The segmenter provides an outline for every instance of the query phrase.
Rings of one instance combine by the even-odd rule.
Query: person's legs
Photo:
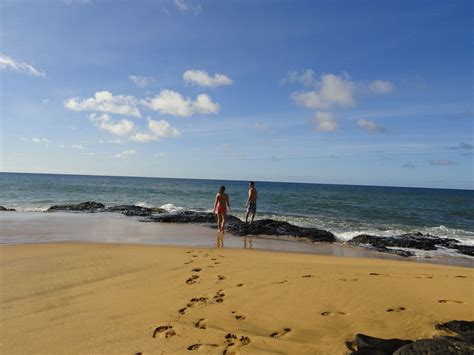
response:
[[[256,211],[252,212],[251,222],[249,223],[253,223],[255,216],[256,212],[254,212]]]
[[[221,229],[221,226],[222,216],[220,212],[217,213],[218,223],[217,222],[218,231],[222,230]]]
[[[226,214],[223,214],[222,219],[222,232],[224,232],[225,228],[226,218]]]
[[[246,224],[248,224],[248,218],[250,214],[250,213],[251,212],[247,211],[245,219],[246,220]]]

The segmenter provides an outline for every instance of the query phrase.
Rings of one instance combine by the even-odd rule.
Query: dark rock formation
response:
[[[459,253],[471,256],[474,256],[474,246],[472,246],[457,244],[457,242],[449,242],[446,247],[449,248],[458,250]]]
[[[314,242],[334,242],[335,238],[333,234],[327,231],[314,228],[308,228],[296,226],[286,222],[269,219],[256,220],[252,224],[247,224],[239,220],[236,222],[229,221],[226,227],[226,230],[233,234],[241,236],[252,235],[291,236],[304,238]]]
[[[148,216],[154,213],[164,213],[167,211],[166,210],[159,208],[151,208],[133,205],[118,205],[120,206],[115,206],[109,207],[104,210],[107,212],[119,212],[127,216]]]
[[[411,256],[402,254],[407,253],[413,255],[412,253],[400,250],[388,249],[388,247],[396,247],[426,250],[436,250],[438,246],[454,249],[457,249],[461,253],[468,255],[474,255],[474,247],[464,245],[460,245],[458,239],[442,238],[418,232],[416,233],[411,233],[390,237],[383,237],[363,234],[355,237],[348,242],[349,244],[358,245],[370,245],[372,249],[384,252],[393,253],[403,256]]]
[[[363,354],[370,355],[382,355],[391,354],[399,348],[403,346],[412,342],[411,340],[393,339],[385,339],[377,338],[369,336],[362,334],[356,334],[354,341],[345,343],[352,352],[353,350],[352,354],[363,355]]]
[[[423,339],[414,341],[410,340],[376,338],[361,334],[357,334],[354,341],[346,342],[347,347],[352,351],[352,355],[360,355],[364,354],[371,355],[408,355],[423,354],[442,355],[459,354],[466,355],[474,353],[474,321],[461,321],[456,320],[445,323],[435,324],[436,329],[450,332],[455,334],[455,336],[442,336],[429,339]]]
[[[46,212],[68,211],[92,212],[119,212],[127,216],[149,216],[155,213],[165,213],[166,210],[159,208],[150,208],[133,205],[121,205],[109,207],[105,207],[105,205],[101,203],[93,202],[90,201],[77,204],[65,205],[54,205],[49,208]]]
[[[291,236],[296,237],[302,237],[314,242],[334,242],[335,238],[333,234],[327,231],[321,230],[314,228],[309,228],[299,227],[288,223],[269,219],[258,220],[251,224],[246,224],[238,218],[228,214],[227,219],[226,231],[238,236],[253,235]],[[218,221],[215,214],[207,212],[183,211],[184,212],[162,214],[155,216],[151,216],[146,220],[150,221],[166,223],[183,223],[206,224],[214,224]]]
[[[455,320],[444,323],[439,323],[435,325],[435,329],[439,330],[443,330],[454,333],[460,334],[472,332],[474,333],[474,321]]]
[[[419,354],[442,355],[472,355],[474,352],[474,345],[462,341],[458,341],[454,338],[444,337],[437,338],[418,340],[410,344],[404,346],[396,350],[393,354],[396,355],[412,355]]]
[[[0,206],[0,211],[16,211],[15,209],[11,208],[7,208],[3,206]]]
[[[207,212],[183,211],[176,213],[167,213],[155,216],[151,216],[150,219],[155,222],[170,223],[198,224],[212,224],[217,222],[217,218],[215,214]],[[238,222],[242,223],[239,218],[228,214],[227,219],[228,222]]]
[[[90,212],[90,213],[103,211],[105,207],[105,205],[101,203],[93,202],[89,201],[87,202],[83,202],[78,204],[64,205],[54,205],[49,208],[46,212],[69,211],[73,211]]]

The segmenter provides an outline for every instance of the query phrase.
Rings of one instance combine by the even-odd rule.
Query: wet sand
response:
[[[352,339],[357,332],[379,337],[416,339],[440,334],[433,329],[434,323],[457,319],[474,320],[473,289],[474,270],[470,268],[375,259],[353,258],[226,248],[202,248],[153,246],[149,245],[55,243],[0,246],[1,285],[0,314],[1,353],[137,353],[180,354],[190,352],[220,354],[224,352],[248,354],[270,353],[313,354],[342,354],[346,352],[344,342]]]
[[[349,257],[370,258],[378,258],[405,261],[416,261],[473,267],[474,263],[472,258],[462,257],[408,258],[372,251],[359,247],[338,243],[311,243],[304,241],[298,241],[292,238],[264,236],[254,237],[238,237],[227,233],[222,239],[216,231],[206,226],[177,224],[146,223],[140,222],[138,217],[128,217],[115,213],[95,213],[97,214],[60,212],[54,213],[32,212],[5,212],[0,214],[0,244],[78,242],[165,245],[205,247],[218,247],[242,249],[249,249],[304,253]]]

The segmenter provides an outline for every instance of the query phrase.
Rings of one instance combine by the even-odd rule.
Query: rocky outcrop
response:
[[[149,216],[156,213],[166,213],[167,211],[161,208],[151,208],[133,205],[122,205],[107,207],[106,208],[104,204],[95,202],[88,201],[77,204],[61,205],[53,205],[45,212],[71,211],[86,212],[90,213],[103,212],[118,212],[123,214],[127,216]]]
[[[16,211],[15,209],[11,208],[7,208],[3,206],[0,206],[0,211]]]
[[[253,235],[291,236],[304,238],[314,242],[334,242],[335,238],[333,234],[327,231],[321,230],[314,228],[306,228],[293,225],[286,222],[277,221],[269,219],[258,220],[248,225],[235,216],[228,215],[226,229],[229,233],[240,236]],[[215,214],[207,212],[183,211],[183,212],[164,214],[155,216],[151,216],[148,220],[165,223],[182,223],[205,224],[215,224],[217,219]]]
[[[348,241],[349,244],[365,246],[369,245],[371,248],[382,252],[393,253],[403,256],[409,256],[414,254],[403,250],[389,249],[394,247],[415,249],[424,250],[436,250],[439,246],[458,250],[458,252],[468,255],[474,255],[474,247],[470,246],[461,245],[457,239],[443,238],[417,232],[419,233],[411,233],[390,237],[375,236],[363,234],[364,235],[359,235]]]
[[[133,205],[117,205],[119,206],[114,206],[106,208],[104,212],[119,212],[127,216],[149,216],[154,213],[166,213],[167,211],[161,208],[151,208]]]
[[[208,212],[184,211],[174,213],[168,213],[150,217],[149,220],[156,222],[168,223],[191,224],[213,224],[217,222],[217,218],[215,214]],[[239,218],[228,214],[227,219],[228,223],[235,222],[241,222]]]
[[[49,208],[46,212],[71,211],[74,211],[87,212],[91,213],[104,211],[105,207],[105,204],[89,201],[86,202],[83,202],[78,204],[60,205],[54,205]]]
[[[256,220],[252,224],[247,224],[239,220],[238,222],[229,222],[226,227],[226,230],[233,234],[241,236],[254,235],[290,236],[304,238],[313,242],[335,242],[335,236],[330,232],[314,228],[308,228],[296,226],[286,222],[269,219]]]
[[[439,355],[462,354],[474,354],[474,321],[461,321],[455,320],[446,323],[436,324],[435,329],[449,331],[453,335],[436,337],[431,339],[410,340],[394,339],[385,339],[372,337],[362,334],[357,334],[354,340],[350,342],[346,342],[346,346],[352,351],[351,354],[389,355],[404,355],[427,354]]]

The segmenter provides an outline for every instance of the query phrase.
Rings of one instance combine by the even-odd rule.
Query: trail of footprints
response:
[[[251,339],[247,336],[243,335],[237,335],[233,333],[227,333],[222,344],[209,344],[199,343],[193,344],[187,347],[187,351],[205,350],[224,346],[223,355],[237,354],[240,348],[251,343]],[[225,297],[225,293],[223,289],[219,289],[211,296],[192,297],[186,305],[186,306],[178,310],[179,315],[186,315],[189,310],[197,306],[206,306],[210,304],[220,304],[224,302]],[[155,328],[152,337],[155,338],[163,338],[167,339],[177,335],[172,325],[163,325]],[[191,254],[190,259],[183,264],[188,265],[196,261],[200,253],[203,258],[208,258],[213,265],[208,265],[209,269],[221,264],[216,257],[210,257],[210,253],[203,253],[202,249],[196,253],[191,250],[185,253]],[[190,271],[194,273],[184,282],[188,285],[196,284],[201,277],[196,274],[202,271],[202,267],[195,267]],[[269,336],[275,339],[283,338],[291,332],[292,328],[285,328],[280,331],[272,332]],[[208,326],[206,318],[201,318],[194,323],[194,327],[201,330],[206,330]],[[324,317],[341,316],[346,315],[346,313],[338,311],[324,311],[319,314]],[[407,310],[402,306],[386,309],[386,312],[392,313],[398,313]],[[441,304],[462,304],[463,302],[455,300],[442,299],[437,301]],[[231,312],[236,321],[244,321],[246,316],[236,311]],[[227,279],[224,275],[218,274],[216,284]],[[272,284],[284,284],[289,281],[285,279],[278,281],[272,282]],[[309,274],[305,274],[300,278],[315,278],[316,276]],[[356,278],[350,279],[342,278],[339,281],[360,281]],[[369,276],[390,276],[372,272]],[[243,283],[238,283],[235,287],[243,287],[247,285]],[[456,275],[457,278],[467,278],[464,276],[460,275]],[[225,256],[217,255],[218,257],[222,258]]]

